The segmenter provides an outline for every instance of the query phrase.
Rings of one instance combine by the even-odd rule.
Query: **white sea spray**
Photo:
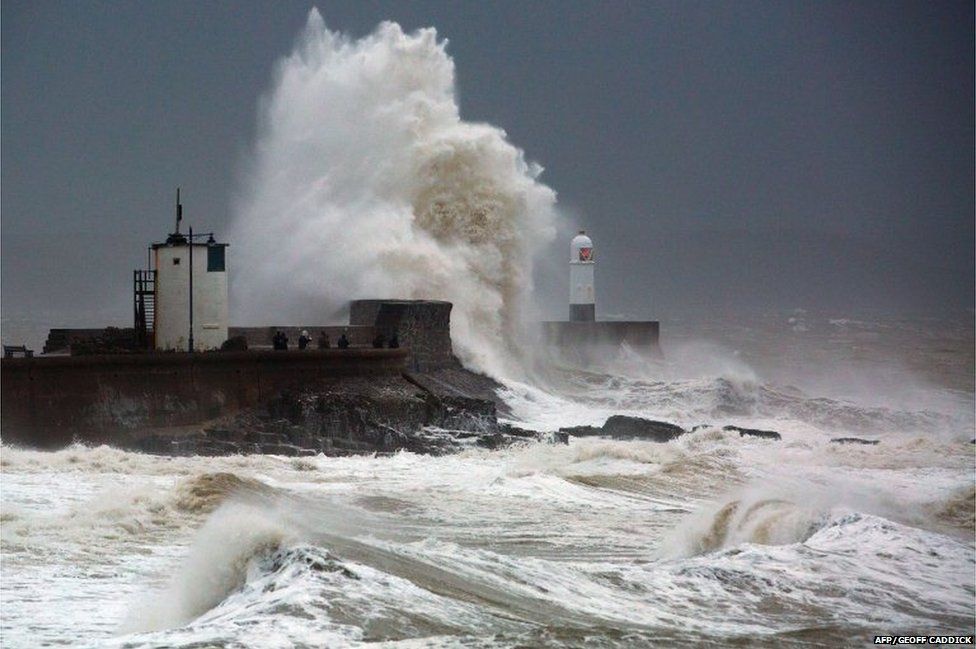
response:
[[[517,354],[510,349],[520,325],[520,311],[531,292],[533,256],[555,235],[555,193],[538,180],[542,168],[529,162],[498,127],[462,120],[457,102],[454,64],[433,28],[405,34],[396,23],[384,22],[371,35],[355,40],[329,30],[314,8],[292,52],[278,63],[271,88],[262,103],[257,139],[243,182],[230,238],[235,244],[234,290],[241,317],[254,323],[272,313],[295,319],[328,319],[352,299],[365,297],[442,299],[453,302],[452,331],[458,354],[470,366],[497,374],[515,371]]]

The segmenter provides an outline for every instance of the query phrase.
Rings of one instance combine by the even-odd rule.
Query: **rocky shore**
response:
[[[242,410],[198,427],[148,430],[131,436],[123,445],[146,452],[170,455],[219,455],[256,453],[292,456],[319,455],[386,454],[403,450],[423,454],[443,455],[475,447],[494,449],[521,442],[567,443],[571,437],[598,437],[665,443],[709,425],[696,426],[691,431],[672,423],[621,415],[610,416],[603,426],[575,426],[548,432],[527,431],[498,420],[508,413],[496,393],[499,384],[486,377],[457,367],[425,373],[408,373],[398,376],[322,381],[299,389],[284,390],[261,406]],[[726,425],[721,429],[749,437],[778,441],[782,436],[777,432]],[[854,439],[834,440],[849,443]]]
[[[614,415],[609,417],[602,427],[590,426],[581,426],[560,428],[558,432],[577,437],[598,436],[621,440],[637,440],[666,443],[690,432],[713,427],[709,424],[702,424],[687,430],[676,424],[624,415]],[[782,440],[779,432],[738,427],[734,425],[725,425],[721,430],[738,432],[740,437],[756,437],[773,440]]]
[[[222,455],[244,453],[260,453],[295,456],[319,454],[338,455],[373,453],[391,453],[402,450],[427,454],[446,454],[472,447],[499,448],[520,441],[566,442],[566,434],[526,431],[498,421],[500,409],[504,407],[494,394],[498,384],[484,376],[458,368],[453,368],[420,374],[406,373],[400,376],[357,378],[317,382],[313,385],[283,391],[259,407],[249,408],[193,428],[153,429],[131,435],[123,445],[146,452],[171,455]]]

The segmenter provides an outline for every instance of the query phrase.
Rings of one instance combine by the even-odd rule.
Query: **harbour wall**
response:
[[[182,428],[198,431],[213,420],[267,404],[288,391],[329,385],[341,392],[356,382],[344,378],[385,377],[375,385],[379,386],[391,378],[409,393],[409,385],[432,392],[453,393],[442,385],[451,372],[463,372],[453,353],[450,336],[451,303],[438,301],[358,300],[350,304],[350,324],[343,326],[302,326],[232,327],[228,334],[244,336],[250,345],[247,351],[194,353],[158,352],[98,353],[7,359],[0,361],[2,404],[0,411],[0,435],[4,442],[56,449],[76,441],[125,445],[148,434],[179,435]],[[543,322],[544,342],[582,364],[596,361],[624,343],[639,352],[658,353],[659,324],[655,322]],[[86,337],[124,340],[130,330],[59,330],[51,330],[54,343],[76,340],[81,347]],[[317,336],[325,329],[334,346],[340,333],[347,333],[353,348],[316,350]],[[268,350],[273,333],[281,329],[290,337],[290,352]],[[372,349],[372,339],[378,333],[388,340],[395,332],[401,345],[399,349]],[[313,339],[309,350],[297,351],[297,337],[306,328]],[[89,344],[88,351],[101,349]]]
[[[452,304],[446,301],[420,300],[370,299],[350,301],[350,320],[348,325],[326,325],[316,324],[296,325],[230,326],[227,337],[244,337],[250,349],[269,349],[275,332],[282,331],[288,338],[289,348],[296,349],[301,331],[308,330],[311,340],[309,349],[317,349],[319,335],[324,332],[329,336],[331,346],[335,347],[340,336],[345,333],[352,347],[371,347],[377,334],[383,334],[386,346],[395,332],[400,347],[410,350],[405,364],[408,369],[419,373],[460,367],[453,353],[450,326]],[[45,353],[74,353],[81,348],[92,347],[93,340],[103,343],[111,338],[110,350],[125,351],[125,346],[132,347],[135,341],[134,329],[51,329],[44,349]]]
[[[542,322],[542,332],[546,343],[560,347],[570,347],[577,348],[611,346],[615,347],[625,344],[638,351],[649,350],[656,353],[659,349],[660,326],[658,321],[597,321],[584,322],[576,321]]]
[[[281,331],[287,336],[290,348],[296,348],[302,331],[308,331],[312,340],[310,347],[316,348],[318,338],[323,331],[329,336],[331,346],[335,347],[339,336],[345,333],[352,347],[371,347],[376,329],[371,324],[364,326],[307,324],[297,325],[233,326],[228,328],[228,338],[245,337],[249,348],[272,348],[272,338],[276,332]],[[55,328],[49,331],[43,350],[44,354],[57,353],[72,353],[72,348],[100,338],[104,339],[107,333],[113,330],[109,328],[89,328],[85,329]],[[136,339],[134,328],[114,328],[115,335],[131,347],[135,345]]]
[[[267,401],[285,391],[345,377],[401,376],[407,367],[408,349],[334,349],[299,352],[250,351],[242,352],[125,354],[4,359],[0,362],[0,388],[3,396],[0,411],[0,433],[4,442],[46,448],[62,447],[74,441],[117,444],[152,429],[193,426]]]

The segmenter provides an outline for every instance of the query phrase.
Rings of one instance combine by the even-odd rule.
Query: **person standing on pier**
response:
[[[272,339],[273,345],[273,350],[287,351],[287,347],[288,339],[284,332],[280,331],[276,331]]]

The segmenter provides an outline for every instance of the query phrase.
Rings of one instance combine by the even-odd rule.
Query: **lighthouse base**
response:
[[[570,304],[569,321],[572,322],[595,322],[595,304],[590,304]]]
[[[658,348],[659,342],[659,321],[612,321],[590,322],[542,322],[542,329],[546,342],[560,346],[596,346],[603,345],[618,346],[625,343],[635,348],[642,349]]]
[[[635,353],[652,358],[660,356],[659,337],[659,321],[602,321],[600,322],[543,322],[541,328],[543,342],[562,357],[565,361],[585,366],[589,366],[616,355],[619,350],[624,347]]]

